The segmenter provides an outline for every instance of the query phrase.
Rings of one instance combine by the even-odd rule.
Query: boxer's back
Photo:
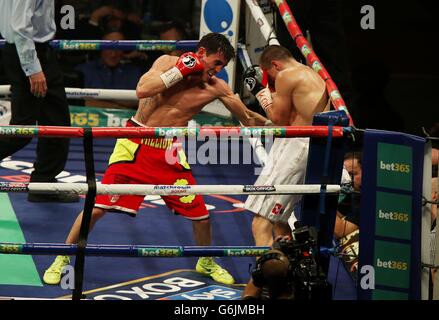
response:
[[[290,125],[312,125],[313,116],[317,113],[329,110],[328,98],[325,83],[318,74],[308,67],[304,66],[294,66],[296,67],[286,69],[281,72],[276,80],[276,87],[278,86],[277,81],[285,81],[290,83],[291,112],[290,117]]]

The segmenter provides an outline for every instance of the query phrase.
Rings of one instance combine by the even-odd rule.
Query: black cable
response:
[[[84,152],[88,190],[85,201],[85,202],[77,248],[74,271],[75,271],[75,286],[73,291],[72,300],[81,300],[83,297],[82,291],[85,260],[85,252],[92,213],[94,207],[96,192],[96,182],[94,165],[93,146],[93,137],[91,128],[84,128],[84,137],[83,141],[84,145]]]
[[[439,201],[438,200],[434,201],[433,200],[429,200],[424,196],[422,196],[422,206],[426,206],[427,204],[438,205],[439,205]]]
[[[425,139],[431,141],[439,141],[439,137],[434,137],[430,136],[430,135],[425,128],[426,127],[422,127],[422,131],[425,136]]]

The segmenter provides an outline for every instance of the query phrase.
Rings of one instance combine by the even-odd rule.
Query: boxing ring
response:
[[[160,186],[138,185],[109,185],[95,184],[94,173],[91,169],[88,173],[88,184],[62,183],[47,184],[43,183],[0,183],[0,191],[23,192],[29,191],[46,193],[71,192],[87,195],[85,203],[84,216],[87,217],[87,212],[91,214],[94,196],[100,194],[179,195],[199,194],[204,195],[239,194],[243,195],[254,194],[292,194],[321,193],[321,185],[293,186],[284,185],[276,186],[230,185],[204,185],[188,186],[164,185]],[[125,137],[154,137],[187,136],[201,135],[206,133],[218,135],[224,134],[228,137],[272,135],[282,137],[305,136],[323,138],[328,136],[328,127],[321,126],[311,127],[259,127],[245,128],[237,127],[217,128],[213,127],[190,130],[186,128],[91,128],[87,129],[66,127],[8,127],[0,127],[0,134],[8,136],[71,137],[83,137],[86,148],[92,146],[92,138]],[[0,253],[19,254],[48,254],[52,255],[61,254],[76,254],[77,260],[83,255],[155,257],[169,257],[205,255],[210,256],[258,256],[269,248],[245,247],[214,248],[131,246],[121,246],[91,245],[80,247],[82,245],[42,244],[34,243],[24,244],[0,243]],[[336,138],[343,138],[350,129],[339,127],[333,127],[332,136]],[[93,150],[85,150],[87,168],[94,167]],[[325,193],[340,193],[340,185],[327,185]],[[86,244],[87,231],[82,241]],[[82,287],[81,283],[76,283],[75,288]],[[74,274],[82,274],[77,269]]]
[[[96,128],[0,126],[0,135],[4,137],[66,137],[83,139],[83,150],[87,183],[50,183],[0,182],[0,192],[9,192],[13,198],[28,191],[47,193],[70,192],[85,195],[84,216],[78,245],[68,245],[57,243],[27,242],[0,242],[0,255],[34,255],[51,256],[59,254],[76,256],[75,271],[75,283],[72,300],[83,299],[85,256],[102,257],[130,257],[134,258],[157,257],[166,258],[208,256],[242,258],[259,256],[270,248],[238,244],[252,237],[249,230],[243,231],[239,225],[234,227],[238,234],[245,234],[244,239],[232,238],[237,244],[230,246],[214,246],[210,247],[155,245],[124,245],[88,244],[88,226],[96,194],[130,194],[154,196],[167,195],[212,195],[238,205],[239,200],[224,196],[236,195],[240,197],[251,194],[305,194],[304,204],[305,222],[310,225],[317,225],[323,234],[330,232],[331,218],[323,224],[319,217],[326,212],[335,212],[337,196],[344,191],[340,183],[342,161],[348,139],[363,132],[355,128],[340,93],[328,73],[303,36],[288,6],[282,1],[275,1],[291,34],[312,68],[325,80],[328,92],[334,107],[342,113],[324,115],[317,117],[312,127],[225,127],[193,128]],[[244,141],[263,138],[268,136],[285,138],[310,137],[311,141],[306,181],[304,185],[253,186],[248,178],[238,175],[232,181],[242,177],[245,184],[233,183],[225,178],[225,173],[220,170],[224,184],[213,185],[207,184],[179,186],[173,185],[103,185],[96,182],[99,172],[95,170],[96,152],[93,146],[102,138],[198,137],[203,135],[224,137]],[[95,50],[110,49],[133,50],[192,50],[198,41],[88,41],[58,40],[52,42],[52,46],[61,50]],[[420,252],[416,253],[413,247],[421,247],[421,230],[415,231],[414,224],[421,225],[421,220],[416,218],[413,223],[411,232],[414,239],[410,261],[410,275],[402,275],[409,283],[407,291],[419,288],[404,298],[420,298],[421,271],[413,271],[421,261]],[[71,98],[111,99],[136,100],[135,91],[71,88],[66,88],[67,96]],[[411,164],[417,168],[412,178],[416,185],[413,189],[413,199],[417,199],[422,184],[415,175],[422,177],[422,170],[415,164],[415,160],[420,161],[421,144],[426,142],[419,137],[416,142]],[[401,134],[395,133],[388,142],[389,133],[372,132],[373,137],[369,145],[369,153],[377,155],[373,148],[381,143],[395,144]],[[367,254],[360,257],[360,265],[374,265],[375,238],[362,236],[361,243],[370,248]],[[368,223],[360,225],[373,235],[377,224],[362,207],[362,216],[368,216]],[[375,191],[380,190],[375,181],[365,179],[369,189],[365,196],[375,201]],[[376,158],[370,156],[365,165],[365,171],[372,176],[376,171]],[[238,54],[243,65],[250,65],[241,45]],[[207,112],[226,117],[230,115],[213,106]],[[246,1],[256,16],[262,14],[252,1]],[[250,228],[251,215],[247,214],[244,220],[236,220]],[[0,95],[8,95],[9,86],[0,86]],[[392,290],[393,283],[386,283],[380,290]],[[413,212],[418,212],[422,209],[413,201]],[[59,221],[56,227],[64,229],[69,225]],[[156,233],[158,243],[165,242],[160,233]],[[334,248],[322,247],[323,251],[334,253]],[[237,206],[226,211],[243,212]],[[360,294],[363,299],[370,299],[370,293]],[[180,230],[175,231],[180,235],[183,229],[190,234],[186,225]],[[120,223],[119,217],[113,217],[112,222]],[[153,204],[147,203],[143,208],[151,208]],[[74,211],[69,209],[71,215],[79,211],[76,207]],[[60,205],[61,210],[67,210],[66,205]],[[123,262],[116,262],[122,270]],[[229,222],[239,218],[228,217]],[[104,170],[103,160],[99,169]],[[166,221],[167,215],[159,218]],[[382,237],[378,241],[390,240]],[[123,241],[133,241],[129,237]],[[147,222],[146,218],[137,217]],[[112,262],[105,262],[108,267]],[[402,192],[407,196],[409,191]],[[44,261],[46,268],[48,259]],[[389,275],[385,272],[382,277]],[[376,209],[369,207],[369,211]]]

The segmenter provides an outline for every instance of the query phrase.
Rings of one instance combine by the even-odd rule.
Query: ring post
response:
[[[305,181],[305,184],[312,183],[317,183],[324,186],[334,182],[340,184],[343,167],[343,162],[347,147],[347,138],[341,139],[330,139],[328,144],[328,138],[310,138],[308,158]],[[326,192],[326,188],[322,186],[320,194],[303,196],[299,222],[303,225],[315,227],[318,232],[318,240],[319,246],[331,247],[332,243],[336,212],[338,201],[338,195],[332,195]],[[349,123],[349,118],[344,111],[331,111],[317,114],[314,116],[313,125],[330,125],[331,127],[340,125],[347,126]],[[326,274],[329,266],[329,260],[322,257],[321,264]],[[325,208],[324,212],[320,212],[322,207]],[[329,146],[332,149],[328,151]]]
[[[84,151],[88,190],[85,201],[85,203],[79,237],[74,270],[75,272],[75,286],[73,291],[72,300],[81,300],[83,297],[82,293],[83,281],[83,276],[85,261],[85,252],[87,244],[90,223],[96,195],[96,183],[93,152],[93,139],[92,130],[89,128],[84,128]]]
[[[381,300],[385,299],[400,300],[421,300],[421,230],[423,174],[424,152],[426,140],[420,137],[402,133],[367,129],[364,135],[364,146],[362,164],[362,179],[360,219],[360,241],[359,270],[366,269],[373,270],[374,287],[361,285],[361,278],[367,275],[359,276],[358,295],[359,300]]]

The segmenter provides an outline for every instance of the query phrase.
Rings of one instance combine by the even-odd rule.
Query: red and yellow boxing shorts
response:
[[[143,184],[166,185],[195,185],[196,181],[188,164],[183,149],[171,138],[147,138],[141,139],[134,138],[130,139],[118,139],[113,152],[109,160],[109,164],[102,180],[102,184]],[[201,220],[209,217],[203,198],[198,195],[187,195],[185,196],[161,196],[166,204],[174,213],[192,220]],[[106,210],[126,213],[130,215],[135,216],[145,196],[131,195],[97,195],[95,206]],[[141,126],[132,119],[127,122],[127,127]]]

